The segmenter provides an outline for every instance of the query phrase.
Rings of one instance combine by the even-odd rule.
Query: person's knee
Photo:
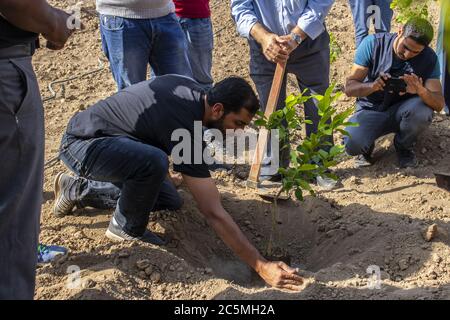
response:
[[[406,123],[409,128],[420,131],[424,129],[429,126],[432,122],[433,114],[433,110],[426,105],[421,99],[417,97],[410,100],[411,107],[410,110],[403,119],[407,119]]]
[[[142,169],[142,175],[154,178],[159,177],[162,181],[166,177],[168,172],[169,166],[169,162],[168,157],[162,150],[156,149],[151,152],[146,156],[145,163]]]

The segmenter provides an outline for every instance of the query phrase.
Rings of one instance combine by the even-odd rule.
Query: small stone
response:
[[[118,257],[121,258],[126,258],[130,256],[130,253],[126,251],[121,251],[120,253],[119,251]]]
[[[425,232],[424,237],[424,239],[428,242],[432,241],[436,236],[437,234],[437,224],[433,224],[429,226]]]
[[[147,274],[143,271],[139,271],[138,276],[139,274],[139,277],[143,278],[147,278]]]
[[[408,260],[406,259],[402,259],[398,262],[400,269],[400,270],[404,271],[404,270],[408,269],[409,265]]]
[[[170,271],[175,271],[175,266],[174,265],[170,265],[169,268]]]
[[[154,272],[150,277],[151,281],[155,282],[155,283],[159,282],[161,278],[161,274],[158,272]]]
[[[140,259],[142,260],[138,260],[136,263],[137,268],[141,270],[145,270],[150,265],[150,261],[147,259]]]
[[[147,276],[150,276],[153,272],[153,266],[149,265],[151,266],[148,266],[147,269],[146,267],[144,271]]]
[[[421,152],[422,154],[426,154],[427,153],[427,149],[426,148],[422,148]]]
[[[78,231],[74,234],[74,238],[77,239],[83,239],[85,236],[82,231]]]

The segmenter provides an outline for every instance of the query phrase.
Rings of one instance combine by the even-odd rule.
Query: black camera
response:
[[[392,77],[387,80],[386,81],[385,90],[389,92],[395,92],[397,93],[402,92],[406,92],[407,85],[405,81],[399,77]]]

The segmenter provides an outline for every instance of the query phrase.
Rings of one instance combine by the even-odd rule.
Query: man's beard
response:
[[[216,129],[220,131],[224,136],[225,138],[226,132],[226,131],[224,127],[224,120],[225,116],[222,116],[220,119],[216,120],[212,120],[207,123],[206,126],[209,129]]]

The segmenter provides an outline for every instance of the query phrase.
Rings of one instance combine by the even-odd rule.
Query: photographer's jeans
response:
[[[354,122],[359,123],[359,127],[349,127],[344,130],[349,131],[350,137],[344,137],[344,142],[347,154],[354,156],[368,153],[372,146],[378,138],[390,133],[396,133],[394,140],[395,147],[397,151],[408,150],[412,150],[420,134],[431,124],[433,116],[433,110],[424,104],[420,97],[414,97],[391,106],[388,110],[382,112],[363,109],[359,110],[350,118],[349,122]]]
[[[177,16],[173,13],[163,17],[151,19],[131,19],[107,15],[100,15],[100,28],[103,50],[109,61],[112,73],[119,90],[147,79],[147,68],[149,63],[152,71],[156,76],[168,74],[176,74],[193,77],[187,54],[187,42]]]
[[[214,46],[212,24],[210,18],[199,18],[195,19],[187,18],[180,18],[180,23],[186,37],[188,45],[188,55],[193,74],[194,79],[199,83],[207,90],[211,88],[213,84],[213,79],[211,74],[212,64],[213,44]]]
[[[176,210],[181,207],[182,201],[174,185],[167,179],[168,167],[168,157],[162,150],[147,144],[125,137],[109,137],[84,140],[65,134],[62,140],[60,152],[60,159],[75,173],[80,177],[65,191],[65,195],[68,199],[76,202],[77,207],[81,208],[86,206],[102,209],[115,208],[114,216],[117,222],[127,234],[138,237],[143,234],[147,226],[150,212],[164,209],[171,210]]]

